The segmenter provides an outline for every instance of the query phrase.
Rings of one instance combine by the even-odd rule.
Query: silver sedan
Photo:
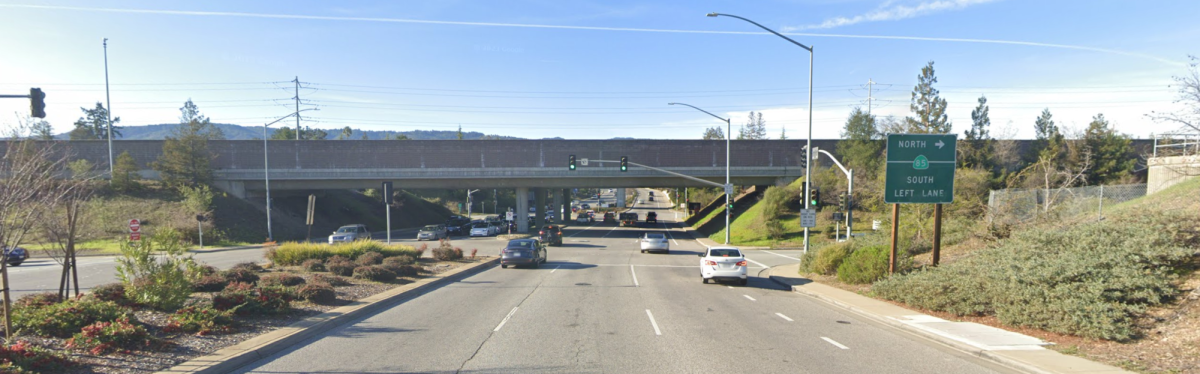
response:
[[[652,232],[644,234],[640,240],[641,251],[642,253],[651,252],[660,252],[669,253],[669,239],[664,233]]]

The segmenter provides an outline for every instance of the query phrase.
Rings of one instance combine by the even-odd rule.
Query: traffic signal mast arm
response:
[[[725,185],[694,177],[671,171],[632,162],[627,160],[627,164],[644,168],[668,174],[676,176],[719,188],[724,188]],[[621,162],[616,160],[600,160],[593,159],[588,162]]]

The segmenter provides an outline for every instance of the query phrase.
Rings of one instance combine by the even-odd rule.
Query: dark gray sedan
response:
[[[528,265],[536,268],[547,261],[547,251],[545,246],[541,241],[534,239],[518,239],[509,241],[507,245],[501,250],[501,259],[500,263],[502,268],[506,268],[511,265],[514,266]]]

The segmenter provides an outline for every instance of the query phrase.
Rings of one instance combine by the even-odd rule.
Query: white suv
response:
[[[709,247],[704,254],[700,254],[700,267],[703,283],[707,284],[711,280],[733,280],[744,286],[748,283],[747,272],[747,261],[743,253],[736,247]]]

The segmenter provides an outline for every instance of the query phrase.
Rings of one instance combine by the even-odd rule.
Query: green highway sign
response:
[[[953,193],[956,162],[956,134],[887,134],[887,156],[884,203],[916,203],[939,204],[953,202]]]

